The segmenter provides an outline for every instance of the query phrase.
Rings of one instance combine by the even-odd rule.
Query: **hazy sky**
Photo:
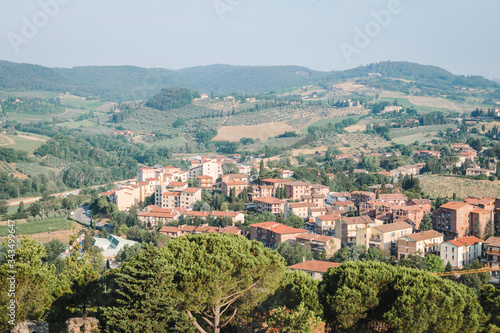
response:
[[[239,65],[301,65],[320,70],[338,70],[384,60],[402,60],[440,66],[457,74],[478,74],[490,78],[500,78],[500,1],[494,0],[233,0],[37,0],[2,0],[0,15],[0,60],[34,63],[52,67],[68,67],[84,65],[132,65],[175,69],[192,66],[220,63]],[[377,23],[374,13],[380,13]]]

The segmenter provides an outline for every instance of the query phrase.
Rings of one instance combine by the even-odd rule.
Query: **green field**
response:
[[[146,143],[145,145],[148,147],[169,147],[177,145],[183,144],[186,142],[184,138],[182,137],[176,137],[172,139],[168,139],[155,142]]]
[[[448,109],[418,105],[411,103],[408,99],[404,98],[399,98],[383,97],[376,101],[377,102],[388,102],[392,104],[396,98],[397,102],[398,100],[398,104],[406,108],[412,107],[419,112],[423,113],[427,113],[439,111],[444,112],[448,111]]]
[[[58,124],[56,125],[58,126],[65,127],[71,129],[75,129],[83,127],[83,128],[88,127],[92,127],[97,126],[97,124],[88,120],[82,120],[84,121],[73,122],[69,122]]]
[[[302,133],[307,133],[309,127],[313,126],[317,126],[322,127],[320,126],[325,126],[329,123],[335,124],[340,122],[345,119],[349,118],[357,120],[363,116],[364,115],[354,115],[356,116],[352,116],[337,118],[321,119],[314,122],[310,124],[301,130]]]
[[[441,197],[446,197],[451,198],[454,192],[459,198],[465,198],[469,196],[478,197],[500,197],[500,182],[496,181],[492,182],[488,181],[472,180],[464,178],[440,176],[425,176],[420,178],[419,178],[421,187],[425,194],[432,198]]]
[[[51,231],[68,230],[74,226],[75,222],[68,220],[64,218],[58,218],[54,219],[49,219],[42,221],[31,222],[21,223],[17,223],[16,225],[19,236],[38,233],[48,232],[50,227],[52,227]],[[0,225],[0,237],[4,237],[8,235],[9,229],[8,225]]]
[[[73,107],[78,107],[78,108],[82,107],[87,108],[91,110],[99,107],[108,103],[98,100],[88,100],[81,98],[64,98],[60,100],[63,105],[67,105]]]
[[[28,154],[33,154],[34,151],[41,146],[44,142],[42,141],[33,140],[21,137],[17,135],[5,135],[9,138],[11,139],[16,143],[14,144],[8,144],[3,146],[5,147],[12,148],[20,150],[23,150],[28,152]]]
[[[408,145],[412,144],[416,141],[419,141],[419,143],[423,143],[426,142],[431,141],[434,139],[441,140],[441,138],[437,136],[438,132],[429,132],[425,133],[419,133],[411,135],[394,138],[391,140],[397,144]]]
[[[7,214],[11,215],[15,213],[17,213],[17,211],[19,206],[9,206],[8,209]],[[24,207],[25,211],[26,210],[29,208],[30,204],[25,204]]]

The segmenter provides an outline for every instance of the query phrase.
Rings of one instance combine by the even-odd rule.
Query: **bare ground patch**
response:
[[[295,129],[289,125],[288,125],[283,122],[277,123],[266,123],[257,125],[247,126],[224,126],[218,129],[218,135],[212,140],[217,141],[238,141],[242,138],[248,138],[259,139],[263,141],[267,140],[269,137],[273,137],[277,135],[282,134],[287,131],[294,131]]]

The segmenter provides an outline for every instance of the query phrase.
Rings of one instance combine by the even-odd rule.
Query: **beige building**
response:
[[[340,264],[326,261],[310,260],[312,261],[308,261],[302,262],[294,265],[288,266],[292,271],[299,270],[304,272],[309,275],[316,280],[322,280],[322,276],[327,272],[329,268],[334,268],[340,266]]]
[[[291,244],[295,244],[297,236],[301,234],[307,233],[307,230],[297,228],[293,228],[279,223],[273,222],[264,222],[250,225],[250,239],[257,241],[262,242],[264,246],[274,249],[278,244],[283,242],[287,242]]]
[[[349,217],[343,217],[336,221],[335,228],[335,236],[341,239],[344,245],[357,244],[357,240],[360,232],[368,228],[382,225],[384,223],[381,221],[372,219],[368,216],[364,215],[365,216]]]
[[[313,207],[317,207],[312,203],[300,202],[298,203],[287,203],[285,204],[284,217],[286,218],[291,215],[293,214],[300,217],[306,220],[309,216],[309,208]]]
[[[488,268],[496,268],[500,272],[500,237],[489,237],[484,243],[484,258],[483,260]],[[493,272],[493,275],[498,276],[498,272]]]
[[[256,198],[254,201],[257,205],[257,211],[261,213],[268,212],[276,215],[284,212],[284,208],[286,203],[286,201],[278,199],[271,197],[264,197],[260,198]]]
[[[444,241],[444,235],[434,230],[425,231],[416,233],[402,237],[397,240],[397,256],[398,260],[408,257],[410,255],[419,255],[424,256],[430,254],[434,254],[439,255],[440,248],[440,244]]]
[[[201,200],[202,188],[187,188],[181,191],[164,192],[164,193],[158,197],[162,199],[154,203],[161,208],[168,208],[172,209],[178,207],[185,209],[192,210],[196,201]]]
[[[295,241],[300,244],[306,248],[310,252],[325,252],[326,258],[330,258],[336,252],[341,248],[341,240],[338,238],[321,235],[315,234],[304,233],[297,236]]]
[[[202,188],[209,189],[209,190],[213,188],[214,180],[211,176],[206,175],[203,175],[196,177],[197,187]]]
[[[403,222],[396,222],[367,228],[359,231],[356,240],[356,245],[364,245],[367,249],[370,247],[377,247],[395,254],[397,240],[402,237],[412,234],[413,229],[411,225]]]
[[[476,258],[480,258],[482,254],[482,240],[477,238],[473,236],[463,237],[448,241],[441,244],[440,251],[440,255],[443,260],[446,266],[449,261],[451,264],[451,266],[457,269],[462,269],[466,265],[472,263]]]
[[[302,196],[306,195],[310,195],[311,193],[312,184],[305,182],[300,181],[297,181],[293,182],[288,182],[284,183],[284,187],[286,192],[288,193],[287,198],[291,200],[301,200]]]
[[[333,234],[335,230],[335,226],[337,222],[341,219],[341,215],[339,214],[328,214],[326,215],[320,215],[316,217],[315,218],[315,232],[319,234]],[[340,239],[339,235],[337,237]]]

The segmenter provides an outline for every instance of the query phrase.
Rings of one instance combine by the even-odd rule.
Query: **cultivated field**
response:
[[[27,222],[22,222],[20,221],[16,222],[16,226],[18,229],[18,234],[21,235],[36,234],[34,233],[48,232],[50,226],[52,231],[67,230],[71,229],[76,226],[76,222],[68,220],[64,218],[55,218],[41,221]],[[0,237],[4,237],[8,235],[8,227],[4,222],[3,225],[0,225]]]
[[[458,198],[464,198],[468,196],[483,197],[500,197],[500,181],[485,181],[473,180],[455,177],[433,176],[425,176],[420,178],[420,183],[424,193],[428,195],[432,198],[441,197],[446,197],[451,198],[455,192]]]
[[[269,137],[273,137],[277,135],[282,134],[287,131],[294,131],[294,128],[282,122],[279,123],[267,123],[258,125],[248,126],[224,126],[218,129],[218,135],[214,139],[214,141],[238,141],[242,138],[250,138],[263,140],[267,140]]]
[[[441,138],[437,136],[438,132],[427,132],[425,133],[419,133],[406,136],[403,136],[392,139],[393,142],[397,144],[408,145],[412,144],[416,141],[420,142],[418,143],[423,143],[428,142],[434,140],[441,140]]]
[[[403,128],[391,129],[388,134],[391,139],[403,137],[423,133],[436,133],[440,131],[445,132],[448,128],[455,129],[458,127],[454,124],[445,124],[441,125],[421,126],[411,128]]]
[[[391,145],[390,142],[377,135],[366,134],[362,133],[350,133],[346,134],[340,134],[339,137],[343,146],[338,148],[344,152],[350,152],[358,149],[362,147],[366,144],[368,149],[377,149],[387,147]]]

